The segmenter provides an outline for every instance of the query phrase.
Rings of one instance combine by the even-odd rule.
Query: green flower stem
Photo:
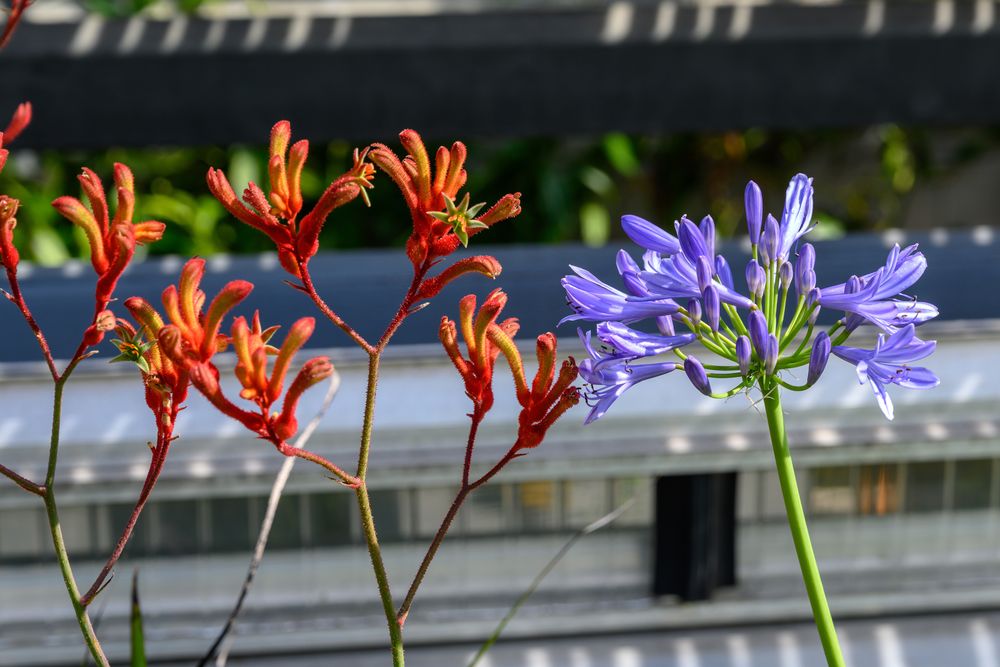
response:
[[[795,312],[792,317],[790,324],[780,338],[779,347],[782,351],[792,342],[797,334],[806,323],[814,310],[818,308],[818,304],[813,304],[809,309],[805,308],[805,297],[799,297]],[[808,335],[805,340],[808,340]]]
[[[748,335],[748,331],[738,312],[737,308],[730,304],[722,304],[731,321],[737,332],[741,335]]]
[[[375,401],[381,353],[381,348],[377,348],[369,357],[366,397],[356,479],[360,482],[355,490],[360,514],[362,527],[388,627],[394,667],[404,667],[404,652],[402,630],[396,619],[396,612],[382,555],[376,532],[366,481],[374,416]]]
[[[801,342],[792,356],[799,356],[804,352],[812,337],[814,329],[815,323],[810,320],[806,333]]]
[[[711,371],[735,372],[739,371],[739,367],[732,365],[724,365],[702,364],[705,369]],[[686,360],[688,355],[679,349],[675,348],[672,352],[682,360]]]
[[[761,380],[761,388],[780,485],[794,545],[816,625],[827,662],[829,667],[844,667],[844,662],[808,532],[784,425],[779,388],[773,381]]]
[[[62,400],[65,384],[82,357],[78,355],[55,381],[50,446],[43,498],[54,549],[63,579],[73,607],[76,618],[88,649],[95,663],[101,667],[109,667],[109,663],[104,654],[86,610],[80,599],[80,593],[72,569],[62,533],[55,493],[55,481],[60,435]]]
[[[787,300],[789,290],[787,288],[781,287],[780,306],[776,323],[776,335],[780,334],[783,328],[786,310]]]

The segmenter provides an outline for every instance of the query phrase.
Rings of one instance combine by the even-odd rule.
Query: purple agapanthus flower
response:
[[[593,348],[589,332],[582,336],[590,358],[581,364],[581,375],[590,383],[593,408],[586,421],[601,418],[615,400],[636,383],[682,368],[697,390],[719,398],[756,387],[766,394],[782,387],[804,391],[819,379],[831,353],[858,366],[859,377],[870,383],[885,414],[891,418],[892,408],[885,389],[890,383],[909,388],[926,388],[938,382],[929,370],[909,364],[931,353],[935,345],[915,338],[914,327],[938,315],[936,306],[905,296],[928,266],[916,245],[891,250],[883,266],[823,289],[816,285],[817,252],[811,244],[799,242],[813,227],[813,187],[811,178],[799,173],[789,183],[780,220],[765,212],[761,189],[751,181],[743,195],[754,256],[746,268],[749,296],[736,291],[728,261],[716,252],[716,229],[710,215],[697,224],[685,215],[675,222],[673,234],[637,216],[624,216],[621,223],[628,237],[644,249],[641,265],[622,249],[615,262],[625,290],[618,290],[576,266],[562,281],[574,313],[563,319],[595,321],[600,348]],[[873,350],[843,345],[864,320],[884,330]],[[829,331],[814,331],[820,308],[846,313]],[[699,342],[713,358],[704,364],[679,348]],[[712,380],[731,378],[739,384],[727,391],[712,394]],[[803,367],[807,376],[804,385],[793,385],[783,374]],[[656,333],[640,329],[643,320],[652,320]],[[674,355],[674,360],[649,363],[653,356]]]
[[[606,350],[593,347],[591,340],[591,333],[580,330],[579,334],[589,357],[579,363],[579,374],[588,384],[584,392],[584,397],[591,409],[584,423],[588,424],[602,417],[616,400],[630,388],[638,383],[676,370],[678,364],[674,362],[664,362],[648,364],[637,364],[631,363],[642,356],[625,354],[619,350]]]
[[[932,354],[936,346],[936,341],[923,341],[916,338],[914,324],[909,324],[888,335],[879,333],[875,347],[871,350],[846,346],[834,346],[831,351],[838,357],[856,365],[857,374],[860,382],[869,384],[884,415],[891,420],[894,416],[893,404],[887,390],[889,385],[897,385],[904,388],[925,389],[936,387],[939,383],[938,379],[928,368],[911,366],[913,362],[923,359]]]

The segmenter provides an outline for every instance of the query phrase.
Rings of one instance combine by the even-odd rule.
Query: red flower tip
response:
[[[15,273],[19,260],[19,253],[14,242],[13,233],[17,224],[16,215],[19,205],[19,200],[0,194],[0,264],[10,273]]]
[[[453,264],[436,276],[425,280],[420,287],[417,298],[424,299],[434,297],[450,282],[463,275],[470,273],[479,273],[493,280],[501,274],[502,267],[498,260],[491,256],[483,255],[466,258]]]
[[[18,105],[10,121],[3,132],[3,142],[8,144],[16,139],[30,123],[32,118],[32,106],[30,102],[23,102]],[[17,0],[14,0],[14,4],[17,4]]]
[[[272,422],[272,428],[276,436],[283,440],[287,440],[294,436],[298,427],[295,414],[300,397],[307,389],[332,376],[335,371],[334,367],[328,357],[317,357],[307,361],[296,376],[285,397],[281,412]]]

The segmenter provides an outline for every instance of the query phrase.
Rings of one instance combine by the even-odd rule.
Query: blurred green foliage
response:
[[[163,0],[84,0],[84,6],[92,12],[110,17],[124,17],[139,13],[154,5],[169,5],[183,12],[193,12],[202,6],[214,0],[173,0],[173,2],[163,2]]]
[[[507,192],[521,191],[524,211],[517,220],[499,225],[489,233],[489,243],[543,243],[579,241],[599,246],[621,236],[616,220],[627,211],[666,225],[685,213],[697,218],[711,211],[723,236],[743,232],[743,186],[751,177],[763,187],[768,209],[779,215],[786,181],[798,169],[818,178],[816,217],[820,222],[819,235],[834,236],[849,231],[883,228],[898,223],[903,199],[919,181],[977,155],[977,145],[995,145],[995,136],[962,142],[952,154],[932,161],[928,132],[891,126],[860,130],[796,132],[747,131],[710,134],[681,134],[659,137],[612,134],[596,138],[555,139],[547,138],[469,142],[469,188],[475,201],[492,202]],[[270,251],[267,238],[230,218],[208,192],[203,179],[209,166],[223,167],[238,193],[248,181],[265,182],[266,147],[115,149],[99,152],[16,151],[0,180],[0,191],[22,200],[19,232],[23,256],[46,265],[88,253],[82,235],[52,210],[49,203],[60,194],[81,194],[75,178],[80,166],[89,166],[109,182],[113,161],[126,162],[136,174],[137,219],[157,219],[169,224],[168,234],[149,249],[156,254],[203,255]],[[391,180],[379,174],[372,194],[373,206],[367,209],[359,200],[333,213],[321,239],[326,249],[401,246],[409,233],[409,216]],[[307,206],[350,164],[351,144],[337,142],[314,146],[301,182]]]

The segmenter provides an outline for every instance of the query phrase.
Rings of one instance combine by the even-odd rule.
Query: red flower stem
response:
[[[317,307],[331,322],[345,333],[370,355],[374,350],[373,346],[330,308],[316,290],[306,263],[299,260],[299,269],[302,282],[306,292]]]
[[[21,488],[29,492],[44,498],[45,494],[45,489],[43,486],[30,481],[7,467],[0,465],[0,473],[10,479]]]
[[[87,592],[81,597],[80,601],[83,606],[87,607],[103,589],[106,579],[117,563],[131,537],[139,517],[162,471],[172,439],[171,429],[165,428],[159,430],[157,437],[158,441],[144,483],[132,512],[120,537],[113,552]]]
[[[307,450],[296,447],[283,442],[278,445],[279,451],[286,456],[294,456],[314,463],[324,468],[336,477],[343,483],[351,488],[358,488],[360,481],[357,477],[351,475],[322,456]]]
[[[41,329],[34,318],[21,292],[16,273],[12,269],[7,268],[7,276],[11,291],[8,297],[18,308],[34,335],[38,343],[53,380],[58,381],[60,376],[48,343]]]
[[[479,425],[483,418],[478,405],[473,411],[471,424],[467,441],[462,484],[433,538],[413,579],[406,595],[398,611],[396,618],[400,627],[404,624],[417,592],[429,568],[453,521],[468,495],[473,490],[469,483],[469,478],[474,447]]]

